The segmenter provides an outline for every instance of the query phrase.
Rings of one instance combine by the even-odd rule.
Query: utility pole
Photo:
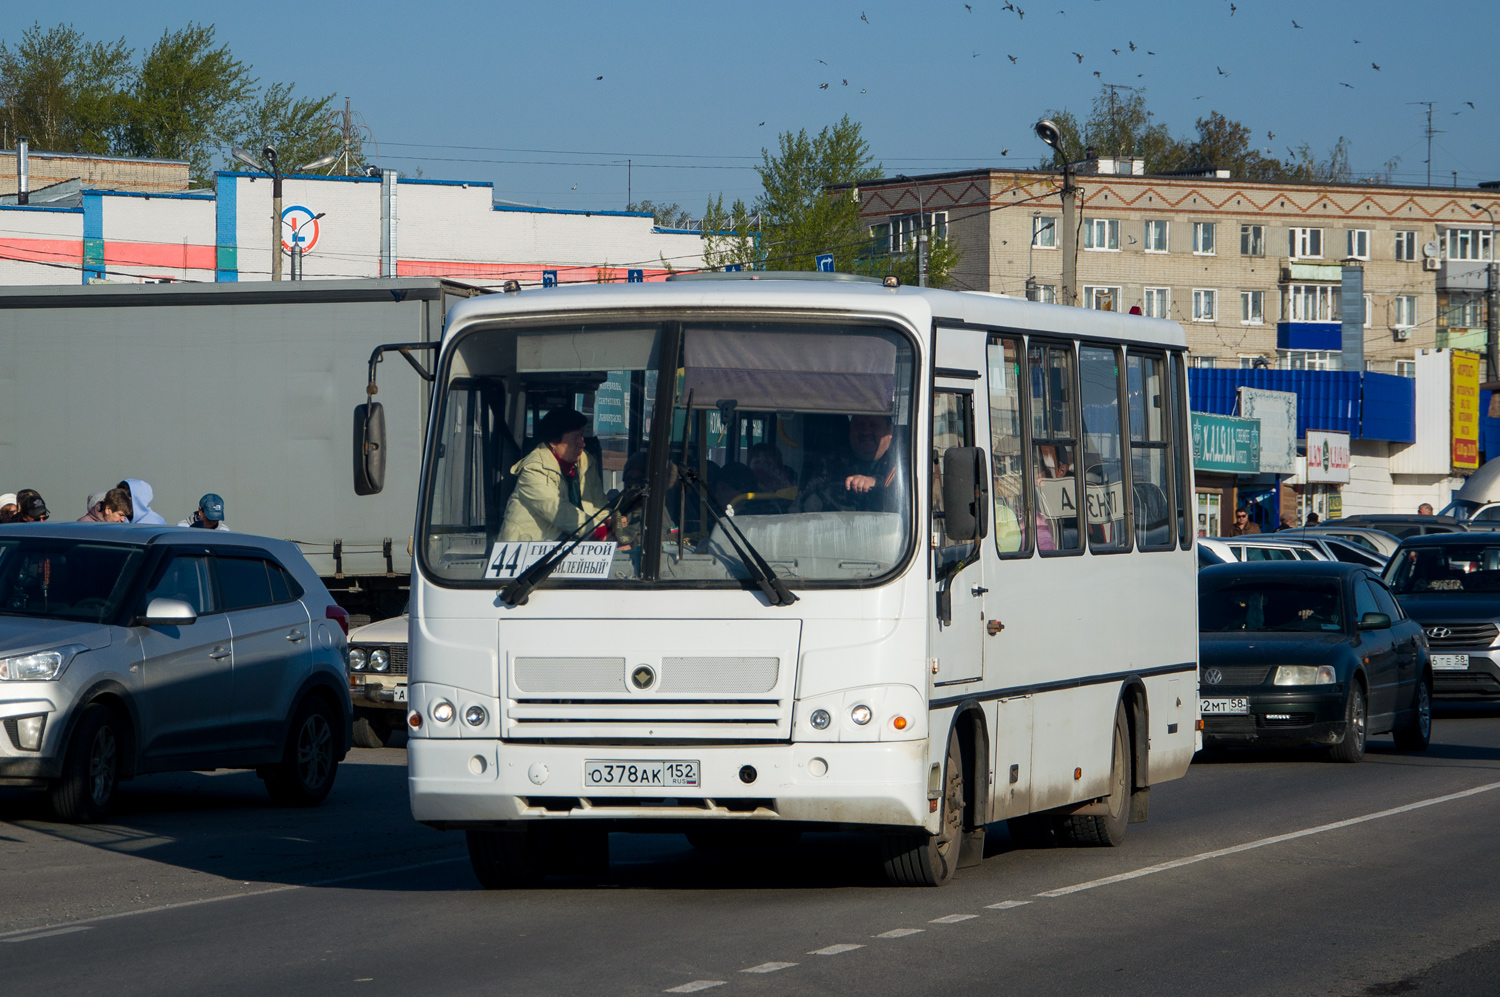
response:
[[[1076,180],[1078,162],[1065,162],[1063,167],[1062,208],[1062,274],[1059,303],[1072,306],[1077,304],[1077,237],[1078,232],[1077,209],[1078,186]],[[1044,119],[1036,123],[1034,129],[1038,137],[1059,155],[1066,158],[1067,152],[1061,148],[1062,136],[1055,122]]]
[[[1418,106],[1425,106],[1427,122],[1426,127],[1427,157],[1426,161],[1427,169],[1427,186],[1431,187],[1432,181],[1431,171],[1432,161],[1432,141],[1435,134],[1441,134],[1441,131],[1434,130],[1432,122],[1434,102],[1429,101],[1408,102]]]
[[[920,182],[916,186],[919,205],[918,256],[918,282],[920,287],[928,287],[927,257],[928,247],[928,235],[925,214],[925,202]]]
[[[1489,218],[1490,224],[1491,261],[1486,266],[1486,339],[1487,381],[1500,380],[1500,310],[1496,310],[1500,302],[1500,273],[1494,260],[1495,221],[1493,209],[1471,202],[1471,208],[1485,212]]]

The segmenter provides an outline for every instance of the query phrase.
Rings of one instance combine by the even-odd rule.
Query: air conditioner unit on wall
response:
[[[1423,267],[1425,271],[1439,271],[1442,262],[1436,258],[1429,257],[1423,259]]]
[[[1411,329],[1407,328],[1397,328],[1392,330],[1394,339],[1398,341],[1404,342],[1409,340],[1411,335]]]

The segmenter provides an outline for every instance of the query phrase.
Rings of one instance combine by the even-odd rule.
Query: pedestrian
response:
[[[1313,512],[1308,514],[1304,525],[1308,528],[1314,527],[1318,525],[1320,521],[1320,517],[1317,513]]]
[[[1224,535],[1232,537],[1253,534],[1260,534],[1262,531],[1258,524],[1250,521],[1248,510],[1243,507],[1234,512],[1234,521]]]
[[[1434,510],[1432,505],[1428,503],[1421,503],[1418,508],[1417,514],[1421,516],[1430,516],[1434,515]]]
[[[131,521],[133,509],[129,492],[125,489],[115,488],[103,493],[95,493],[89,497],[89,511],[77,522],[127,523]]]
[[[213,529],[232,532],[224,521],[224,501],[217,493],[207,493],[200,499],[199,506],[190,517],[177,523],[178,527]]]
[[[0,494],[0,524],[14,521],[18,512],[17,497],[15,493]]]
[[[154,494],[150,485],[142,479],[125,479],[119,483],[117,487],[126,490],[131,497],[132,514],[131,523],[138,525],[166,525],[165,519],[149,507]]]
[[[37,491],[30,489],[24,489],[17,493],[17,504],[18,510],[15,522],[25,523],[42,522],[49,518],[50,514],[43,499]]]
[[[1280,525],[1277,531],[1295,529],[1296,525],[1293,517],[1291,513],[1286,513],[1281,516]]]

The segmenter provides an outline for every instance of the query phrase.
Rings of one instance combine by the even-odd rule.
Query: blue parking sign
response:
[[[542,283],[543,287],[553,287],[557,285],[557,270],[542,270]]]
[[[729,264],[724,267],[724,272],[743,272],[743,264]]]
[[[627,272],[627,282],[631,283],[644,282],[644,273],[643,269],[629,269]]]
[[[820,272],[834,272],[834,257],[830,252],[823,254],[819,254],[815,257],[817,270]]]

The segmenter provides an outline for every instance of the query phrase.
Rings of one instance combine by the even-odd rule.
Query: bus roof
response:
[[[933,321],[962,323],[980,327],[1186,348],[1185,330],[1175,322],[1120,313],[1041,303],[990,294],[909,287],[890,288],[865,282],[773,279],[701,280],[689,281],[567,285],[474,297],[455,306],[449,313],[448,331],[485,319],[586,311],[769,309],[885,314],[903,319],[919,330],[929,328]]]

